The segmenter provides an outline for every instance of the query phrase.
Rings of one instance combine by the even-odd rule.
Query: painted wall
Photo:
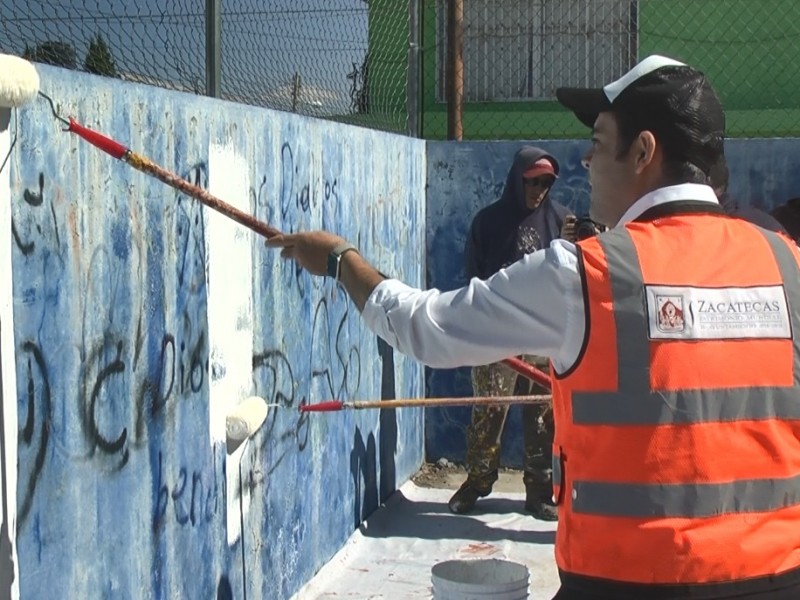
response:
[[[428,142],[427,151],[428,176],[427,210],[427,285],[445,290],[457,289],[466,283],[463,266],[463,247],[472,218],[479,209],[499,197],[514,153],[524,142]],[[727,140],[726,153],[731,173],[729,190],[742,206],[752,206],[769,210],[800,194],[800,139],[757,139],[751,140]],[[586,141],[531,142],[547,150],[560,161],[561,175],[552,190],[552,197],[580,215],[588,214],[589,188],[580,159],[589,146]],[[426,410],[426,459],[432,462],[442,457],[458,462],[463,462],[465,450],[465,430],[470,418],[470,408],[451,408]],[[468,396],[472,393],[468,369],[437,370],[428,369],[426,373],[426,392],[431,397]],[[507,424],[502,449],[502,465],[521,468],[522,448],[521,409],[512,406]]]
[[[300,417],[300,402],[421,396],[422,368],[382,346],[360,323],[356,309],[330,280],[314,279],[283,262],[252,233],[60,129],[43,100],[18,111],[11,125],[20,137],[10,163],[11,224],[5,221],[1,242],[11,248],[19,463],[17,487],[19,586],[23,598],[287,598],[315,573],[387,494],[414,473],[422,459],[422,411],[349,411]],[[425,144],[398,136],[42,67],[42,90],[53,97],[62,113],[108,134],[227,201],[285,231],[332,228],[355,242],[382,270],[423,285]],[[254,438],[229,457],[224,440],[224,414],[251,393],[278,404]]]

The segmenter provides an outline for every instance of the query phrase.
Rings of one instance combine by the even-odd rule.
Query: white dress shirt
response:
[[[585,332],[585,306],[575,244],[563,240],[554,240],[549,248],[533,252],[484,281],[474,277],[466,287],[448,293],[433,289],[425,291],[410,287],[398,280],[388,279],[378,284],[368,299],[361,315],[370,329],[397,350],[429,366],[441,368],[487,364],[520,354],[545,356],[551,359],[556,372],[563,373],[577,361]],[[719,204],[712,188],[697,184],[683,184],[654,190],[637,200],[624,214],[617,226],[630,222],[654,206],[681,200],[702,201]]]

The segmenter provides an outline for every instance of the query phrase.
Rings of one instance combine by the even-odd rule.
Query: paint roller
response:
[[[267,238],[281,234],[279,230],[232,206],[199,187],[157,165],[150,160],[108,137],[79,124],[73,119],[66,120],[58,114],[51,98],[39,91],[40,79],[33,64],[19,57],[0,53],[0,107],[18,107],[30,102],[39,94],[49,102],[53,115],[67,126],[65,130],[72,132],[117,159],[122,160],[144,173],[154,177]],[[549,389],[551,385],[550,376],[519,359],[511,357],[502,361],[519,373]],[[258,403],[252,400],[248,403],[241,403],[260,414],[261,409]],[[261,399],[262,409],[266,411],[267,404]]]
[[[10,109],[20,107],[34,99],[38,92],[40,83],[38,74],[34,66],[29,62],[19,57],[0,53],[0,132],[6,131],[10,120]],[[6,164],[17,141],[16,132],[6,155],[0,164],[0,172],[4,169]]]
[[[269,407],[281,406],[278,404],[268,404],[262,397],[256,396],[250,396],[237,405],[226,417],[226,433],[228,438],[235,441],[241,441],[251,436],[258,430],[265,420],[267,416]]]
[[[113,157],[127,163],[136,169],[167,184],[261,235],[268,238],[282,233],[278,230],[225,202],[198,186],[163,168],[144,156],[135,152],[118,142],[78,123],[72,118],[67,120],[58,114],[51,98],[39,90],[39,77],[34,66],[30,62],[15,56],[0,54],[0,107],[16,107],[29,102],[38,94],[48,101],[54,117],[65,125],[64,131],[72,132]]]
[[[0,107],[14,108],[22,106],[33,100],[39,92],[40,79],[33,64],[19,57],[0,53]]]

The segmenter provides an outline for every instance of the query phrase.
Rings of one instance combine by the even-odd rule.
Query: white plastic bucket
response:
[[[481,559],[479,560],[450,560],[432,566],[433,600],[528,600],[529,571],[527,567],[521,564],[501,559]]]

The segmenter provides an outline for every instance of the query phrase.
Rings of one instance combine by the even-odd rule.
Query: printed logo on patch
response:
[[[749,338],[772,339],[792,339],[792,329],[785,289],[781,285],[746,287],[730,287],[706,288],[686,286],[645,285],[648,328],[649,339],[745,339]]]
[[[683,301],[682,296],[673,296],[675,295],[664,296],[658,295],[656,297],[658,309],[657,318],[657,328],[663,332],[668,333],[683,332],[685,327]]]

